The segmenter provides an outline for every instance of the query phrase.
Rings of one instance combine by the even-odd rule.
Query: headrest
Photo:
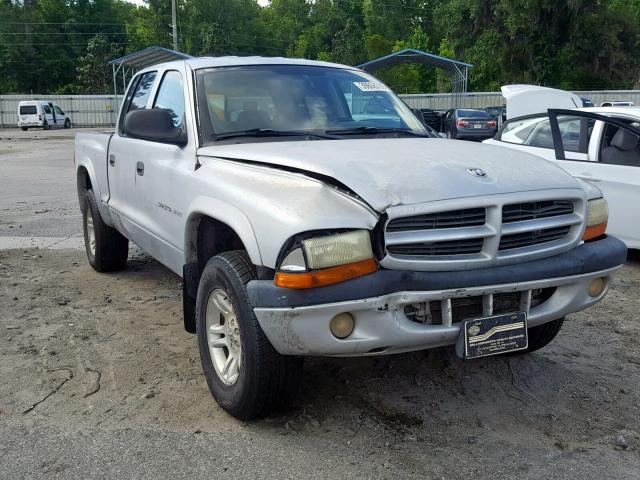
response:
[[[623,151],[633,150],[638,144],[638,137],[635,135],[621,128],[619,128],[611,141],[610,145],[615,147]]]

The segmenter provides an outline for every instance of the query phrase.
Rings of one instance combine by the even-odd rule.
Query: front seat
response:
[[[638,147],[639,140],[638,136],[620,128],[619,128],[613,137],[609,146],[603,149],[601,163],[628,166],[640,166],[640,151]]]
[[[236,123],[240,130],[248,130],[260,128],[271,128],[271,122],[269,117],[266,112],[255,109],[251,110],[244,110],[239,113]]]

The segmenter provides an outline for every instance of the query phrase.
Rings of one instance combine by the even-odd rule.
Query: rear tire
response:
[[[103,222],[92,190],[87,190],[85,197],[85,202],[83,214],[83,227],[85,244],[85,248],[90,265],[98,272],[110,272],[125,269],[128,255],[128,240],[116,230]]]
[[[45,120],[44,119],[43,126],[43,130],[47,130],[49,129],[49,125],[47,121]]]
[[[64,124],[64,128],[66,129],[70,129],[71,127],[71,121],[68,119],[66,119]]]
[[[23,131],[27,131],[28,129],[28,127],[21,127],[22,132]]]
[[[248,299],[246,287],[247,283],[256,278],[255,268],[245,251],[238,250],[225,252],[210,259],[203,270],[198,289],[196,305],[196,319],[198,343],[204,374],[213,397],[222,408],[238,419],[249,420],[263,417],[288,405],[301,383],[302,373],[302,358],[280,355],[272,346],[259,325]]]

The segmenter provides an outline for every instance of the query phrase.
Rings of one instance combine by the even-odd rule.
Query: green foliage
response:
[[[264,8],[254,0],[178,0],[179,49],[193,55],[233,55],[294,56],[356,65],[408,47],[470,62],[470,90],[494,90],[506,83],[535,83],[570,89],[633,88],[638,82],[640,67],[640,0],[589,1],[585,0],[273,0]],[[147,0],[145,6],[138,7],[123,0],[0,0],[0,93],[29,92],[105,93],[112,90],[111,70],[106,64],[107,60],[152,45],[172,48],[170,0]],[[424,65],[404,64],[375,73],[395,90],[403,93],[448,91],[451,87],[446,73]]]

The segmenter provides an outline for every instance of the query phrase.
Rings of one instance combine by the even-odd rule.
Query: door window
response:
[[[43,105],[43,109],[45,113],[45,114],[49,114],[50,115],[52,113],[50,108],[49,105]]]
[[[604,133],[602,139],[599,162],[605,164],[628,166],[640,167],[640,137],[637,135],[612,124],[605,123]]]
[[[156,72],[148,72],[134,78],[130,85],[122,105],[123,105],[120,115],[119,122],[119,128],[120,134],[124,134],[124,121],[126,114],[130,111],[142,109],[146,108],[147,101],[150,95],[151,89],[156,76]]]
[[[549,120],[547,115],[508,120],[504,125],[499,140],[504,142],[540,148],[554,149],[553,137]],[[558,118],[558,124],[565,151],[581,153],[587,153],[590,136],[593,129],[593,120],[577,117],[566,116]]]
[[[153,108],[161,109],[165,109],[169,111],[172,117],[174,126],[181,127],[183,123],[185,111],[184,92],[183,88],[182,77],[180,73],[176,71],[168,71],[164,75],[154,102]]]
[[[134,91],[127,111],[137,110],[146,108],[146,107],[154,81],[156,77],[156,72],[149,72],[142,74]]]
[[[65,115],[64,113],[59,106],[54,106],[54,110],[57,115]]]

